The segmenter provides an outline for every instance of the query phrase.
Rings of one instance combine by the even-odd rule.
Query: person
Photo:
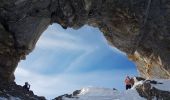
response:
[[[135,83],[134,78],[133,76],[132,78],[130,78],[131,87],[133,87],[134,83]]]
[[[29,91],[30,87],[30,83],[29,85],[28,82],[25,82],[25,85],[22,87],[26,90]]]
[[[129,76],[126,76],[125,81],[126,86],[126,90],[130,89],[131,87],[131,81],[129,80],[131,80]]]

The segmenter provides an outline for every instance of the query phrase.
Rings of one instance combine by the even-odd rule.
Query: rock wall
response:
[[[25,89],[21,86],[16,84],[15,82],[11,82],[11,83],[7,85],[8,84],[0,84],[0,100],[48,100],[44,97],[42,96],[39,96],[35,95],[33,91],[31,90],[29,90],[29,91]]]
[[[154,85],[158,85],[158,84],[162,85],[165,84],[154,80],[145,80],[142,84],[138,84],[135,88],[141,97],[143,97],[147,99],[148,100],[155,100],[153,99],[160,100],[169,100],[170,98],[170,91],[162,90],[155,88]]]
[[[77,29],[86,24],[87,24],[93,27],[98,27],[104,34],[107,39],[113,46],[126,53],[129,58],[136,62],[138,69],[142,76],[152,78],[152,77],[163,78],[170,78],[170,45],[168,45],[170,42],[170,0],[0,0],[0,79],[10,81],[14,79],[13,73],[19,61],[22,59],[33,50],[37,41],[43,32],[50,24],[54,23],[58,23],[65,29],[69,27]]]

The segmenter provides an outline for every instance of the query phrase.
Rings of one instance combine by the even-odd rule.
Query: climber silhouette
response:
[[[131,85],[131,80],[129,76],[126,76],[125,81],[126,86],[126,90],[130,89],[132,84]]]
[[[28,82],[25,82],[25,85],[22,87],[26,90],[29,91],[30,87],[30,83],[29,85]]]

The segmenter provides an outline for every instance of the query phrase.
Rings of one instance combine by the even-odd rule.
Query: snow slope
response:
[[[170,91],[170,79],[153,79],[161,83],[162,83],[164,84],[160,84],[152,85],[152,86],[158,89],[166,91]]]
[[[134,89],[129,90],[121,92],[119,92],[119,91],[106,88],[102,88],[90,87],[86,87],[88,88],[83,88],[78,96],[78,99],[76,98],[63,98],[64,100],[147,100],[139,96],[136,90]]]
[[[89,87],[81,89],[81,91],[76,97],[70,98],[63,97],[63,100],[146,100],[146,98],[140,97],[138,93],[135,88],[137,86],[141,84],[142,84],[148,80],[144,80],[146,81],[140,81],[136,82],[132,88],[133,89],[122,91],[113,90],[108,88],[103,88]],[[153,79],[156,80],[158,83],[158,84],[152,84],[151,85],[151,86],[156,88],[160,90],[166,91],[170,91],[170,80],[166,79],[168,80],[160,79]],[[163,84],[159,84],[159,83],[161,83]],[[155,98],[154,100],[156,100]]]
[[[131,90],[120,91],[107,88],[90,87],[84,88],[80,90],[81,91],[77,93],[77,96],[73,96],[73,93],[70,98],[66,97],[67,96],[62,96],[62,98],[60,99],[53,99],[56,100],[147,100],[144,98],[140,97],[138,93],[135,88],[135,87],[139,85],[144,84],[144,82],[149,82],[148,80],[145,80],[136,82],[135,83]],[[168,80],[158,79],[154,79],[158,83],[154,84],[151,84],[151,87],[154,87],[160,90],[166,91],[170,91],[170,79]],[[1,96],[0,95],[0,100],[24,100],[26,99],[22,99],[18,98],[21,96],[22,97],[20,93],[18,96],[13,96],[13,94],[9,94],[6,92],[5,92],[8,97],[8,98]],[[170,98],[169,93],[168,97],[169,96],[166,100],[170,100],[169,98]],[[40,99],[36,99],[35,97],[35,100],[42,100]],[[153,98],[153,100],[158,100],[155,98]],[[3,91],[0,91],[0,93],[3,93]],[[163,99],[158,99],[161,100],[165,100]],[[10,91],[9,93],[11,93]],[[29,100],[28,98],[27,100]]]

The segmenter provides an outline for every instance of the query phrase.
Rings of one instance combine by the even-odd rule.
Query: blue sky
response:
[[[48,28],[39,39],[33,52],[28,55],[25,60],[20,62],[17,68],[15,73],[16,77],[16,82],[22,86],[26,80],[31,84],[31,90],[33,90],[35,94],[39,95],[43,95],[50,99],[55,97],[66,93],[70,93],[75,90],[90,86],[100,87],[115,88],[119,90],[124,90],[124,78],[127,74],[132,76],[137,75],[137,71],[135,66],[132,62],[128,60],[125,54],[114,48],[109,45],[100,31],[96,28],[88,26],[85,26],[77,30],[72,29],[70,28],[65,30],[61,28],[58,24],[54,24],[48,27]]]

